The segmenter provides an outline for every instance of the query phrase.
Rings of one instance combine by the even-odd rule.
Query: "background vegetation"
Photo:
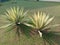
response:
[[[2,20],[1,21],[1,16],[4,15],[5,10],[8,8],[15,6],[24,7],[26,11],[26,9],[32,10],[30,12],[34,13],[33,12],[33,11],[40,10],[42,11],[50,14],[50,16],[55,16],[55,18],[53,22],[51,23],[53,24],[60,23],[59,18],[60,20],[60,3],[58,2],[45,2],[39,1],[41,2],[31,1],[25,1],[15,0],[17,1],[12,1],[1,3],[0,8],[0,26],[8,23],[8,21],[7,23],[4,19]],[[33,39],[33,37],[31,38],[27,38],[25,35],[21,34],[20,36],[20,40],[18,40],[17,36],[16,36],[14,31],[13,31],[6,33],[5,34],[5,29],[0,29],[0,45],[43,45],[43,41],[39,41],[43,39],[40,39],[39,35],[37,35],[35,34]],[[60,31],[60,27],[57,27],[50,30],[55,31],[59,32]],[[54,38],[58,44],[59,43],[60,43],[59,37],[60,39],[59,35]],[[58,32],[57,34],[59,34]],[[47,43],[47,45],[48,45],[48,44]]]

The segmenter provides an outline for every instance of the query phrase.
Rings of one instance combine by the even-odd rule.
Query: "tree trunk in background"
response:
[[[36,0],[38,1],[40,0]]]

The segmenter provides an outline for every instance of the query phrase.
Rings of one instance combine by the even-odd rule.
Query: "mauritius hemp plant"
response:
[[[40,12],[42,13],[37,12],[37,15],[35,12],[34,15],[30,16],[29,15],[30,21],[32,24],[28,23],[25,23],[26,25],[31,27],[37,30],[41,38],[42,36],[42,31],[46,29],[44,28],[48,26],[47,25],[55,18],[53,17],[49,18],[49,15],[45,15],[47,14]]]
[[[8,32],[12,30],[14,30],[15,31],[16,29],[16,33],[20,38],[20,32],[22,32],[28,36],[29,36],[29,32],[33,30],[37,32],[38,32],[39,36],[44,40],[44,43],[46,41],[47,42],[51,45],[55,45],[52,40],[53,34],[54,36],[53,32],[49,31],[48,30],[52,27],[59,26],[59,24],[54,25],[50,26],[49,25],[54,18],[55,17],[48,17],[50,16],[45,13],[39,12],[39,10],[36,14],[36,12],[32,15],[28,15],[28,11],[24,11],[24,9],[22,8],[16,7],[11,8],[7,9],[5,13],[4,12],[5,15],[5,19],[10,23],[8,24],[0,27],[1,28],[8,28]],[[46,43],[43,44],[46,45]]]
[[[14,30],[15,28],[16,32],[18,34],[18,36],[20,36],[20,33],[21,31],[23,32],[26,33],[26,31],[25,30],[28,30],[28,29],[26,29],[26,25],[24,25],[24,22],[26,22],[27,21],[27,13],[28,11],[24,11],[24,8],[14,7],[8,9],[6,9],[6,11],[3,16],[5,16],[5,19],[9,22],[9,24],[0,27],[0,28],[9,28],[8,31]],[[24,30],[24,31],[21,30]],[[25,31],[25,32],[24,31]]]
[[[54,19],[54,15],[53,17],[48,17],[50,16],[45,13],[41,12],[37,11],[39,12],[35,12],[33,15],[29,15],[29,20],[30,18],[29,22],[28,22],[24,24],[32,28],[37,32],[38,32],[41,38],[43,38],[44,42],[46,41],[47,42],[51,45],[52,45],[56,45],[51,42],[53,42],[51,38],[54,34],[53,33],[48,31],[51,27],[59,26],[59,24],[54,25],[50,26],[49,25],[52,21]],[[43,44],[46,45],[46,43]],[[51,43],[52,43],[53,44],[51,44]]]

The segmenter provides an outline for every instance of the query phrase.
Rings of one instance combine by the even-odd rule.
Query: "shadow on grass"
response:
[[[43,35],[43,39],[48,43],[50,44],[48,45],[60,45],[60,33],[59,35],[60,32],[54,32],[50,31],[52,32],[48,32],[44,34]]]

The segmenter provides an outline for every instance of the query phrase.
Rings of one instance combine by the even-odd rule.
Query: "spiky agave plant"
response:
[[[40,31],[44,30],[47,25],[52,21],[54,17],[49,18],[49,15],[45,15],[47,14],[40,12],[42,13],[37,12],[36,14],[35,12],[33,16],[29,16],[30,20],[32,24],[28,23],[25,23],[26,25],[31,27],[37,30],[40,36],[41,38],[42,36],[42,32]]]
[[[16,7],[12,7],[14,8],[7,9],[5,13],[5,19],[9,22],[11,23],[8,24],[0,27],[1,28],[9,28],[8,31],[11,31],[12,29],[16,29],[16,31],[19,37],[20,33],[20,30],[25,29],[26,29],[26,26],[24,24],[25,21],[26,23],[27,17],[26,18],[27,14],[28,11],[24,11],[24,9],[22,8]]]
[[[53,34],[51,36],[51,32],[48,32],[48,30],[52,27],[58,26],[60,25],[55,25],[49,26],[49,25],[54,18],[55,17],[49,17],[49,15],[47,15],[44,13],[37,11],[39,12],[32,14],[34,15],[29,16],[29,20],[30,18],[29,22],[28,22],[24,24],[32,28],[38,32],[40,36],[41,37],[45,40],[50,43],[50,41],[49,41]],[[52,43],[51,45],[53,45]],[[45,45],[45,44],[44,43],[44,45]]]

